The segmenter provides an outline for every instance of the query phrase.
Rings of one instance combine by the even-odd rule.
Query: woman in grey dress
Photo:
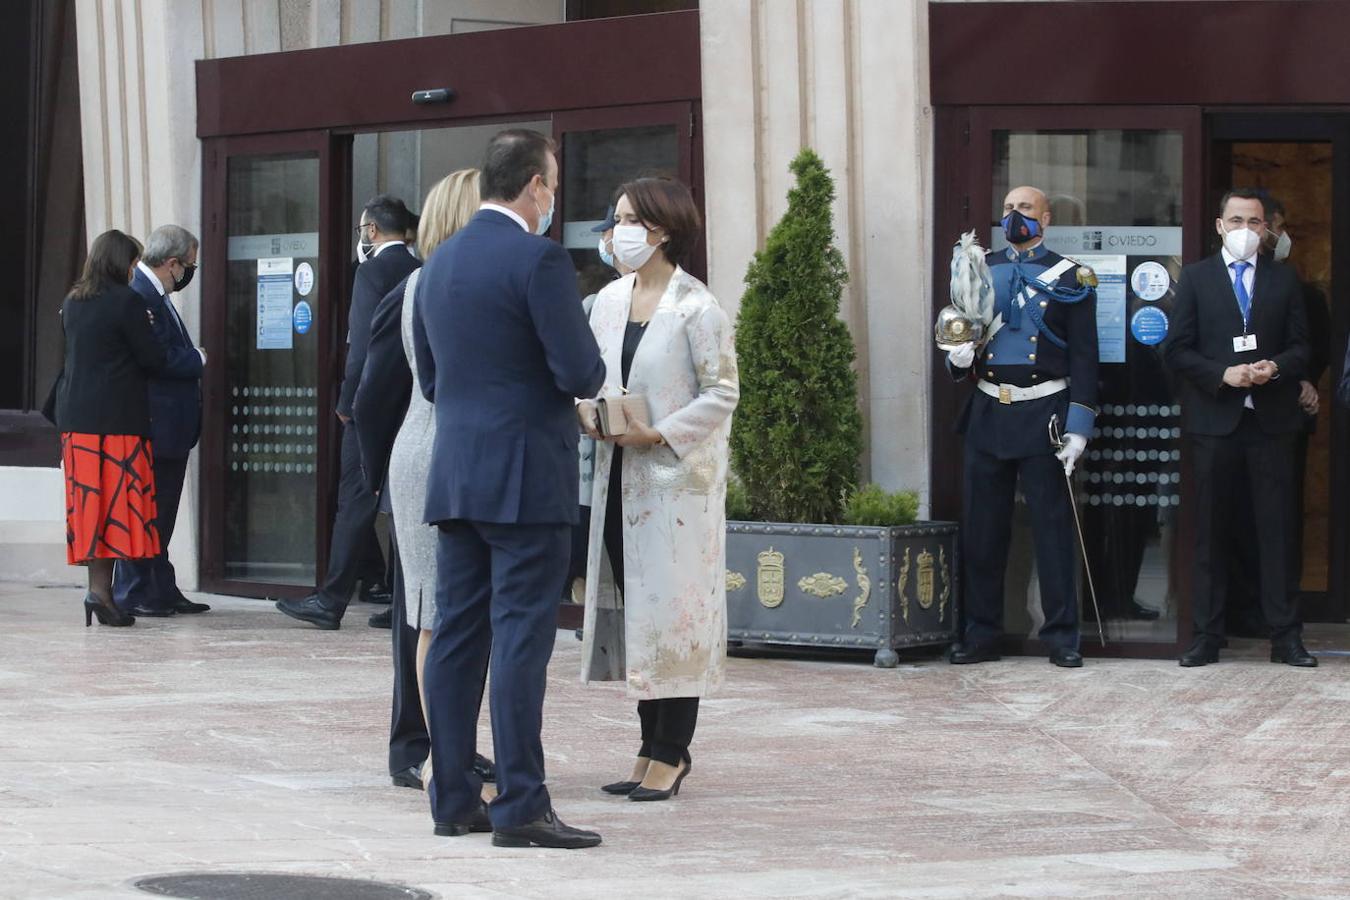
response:
[[[423,679],[424,665],[435,622],[435,609],[437,528],[423,522],[427,476],[435,433],[434,406],[422,395],[413,349],[412,326],[419,268],[406,279],[401,314],[402,339],[413,382],[409,405],[390,455],[388,484],[405,590],[408,626],[419,629],[417,656],[417,679],[425,716],[426,700]],[[450,174],[435,185],[424,202],[418,229],[418,251],[423,260],[467,222],[479,208],[479,170],[467,169]],[[430,756],[422,769],[424,784],[431,778]]]

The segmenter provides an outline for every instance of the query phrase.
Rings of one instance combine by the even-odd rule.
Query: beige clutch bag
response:
[[[637,394],[625,394],[617,397],[600,398],[596,401],[598,430],[602,436],[611,437],[627,433],[630,429],[630,423],[635,422],[650,426],[650,411],[645,395]]]

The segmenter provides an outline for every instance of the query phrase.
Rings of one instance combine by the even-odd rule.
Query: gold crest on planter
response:
[[[725,576],[726,590],[730,592],[734,592],[744,588],[747,583],[746,577],[737,571],[728,570]]]
[[[925,548],[917,557],[916,597],[920,607],[926,610],[931,608],[933,603],[935,590],[934,577],[934,556]]]
[[[759,601],[765,608],[777,608],[784,600],[784,554],[771,548],[758,554],[757,591]]]
[[[798,588],[804,592],[823,599],[843,593],[847,588],[847,583],[844,579],[825,572],[819,572],[798,580]]]

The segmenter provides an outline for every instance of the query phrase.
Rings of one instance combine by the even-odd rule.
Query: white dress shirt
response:
[[[516,222],[521,228],[527,232],[531,232],[530,228],[524,219],[514,211],[498,204],[487,202],[480,204],[480,210],[489,210],[500,213],[507,216]]]
[[[1249,323],[1251,307],[1254,303],[1254,277],[1255,269],[1260,253],[1256,253],[1246,260],[1239,260],[1229,253],[1228,249],[1223,247],[1221,253],[1230,282],[1234,288],[1234,303],[1237,304],[1236,285],[1236,274],[1232,265],[1237,262],[1245,262],[1249,265],[1243,272],[1243,283],[1249,299],[1249,307],[1247,320]],[[1244,399],[1244,407],[1254,410],[1254,403],[1249,391]]]

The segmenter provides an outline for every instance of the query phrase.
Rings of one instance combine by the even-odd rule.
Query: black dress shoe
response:
[[[1219,648],[1215,642],[1204,638],[1194,640],[1192,645],[1180,658],[1179,663],[1180,667],[1198,667],[1219,662]]]
[[[170,608],[176,613],[181,614],[197,614],[210,611],[211,607],[207,604],[194,602],[189,600],[180,594],[169,603]]]
[[[124,613],[133,617],[160,618],[171,617],[176,614],[173,608],[165,606],[151,606],[139,603],[132,606],[121,608]]]
[[[283,613],[295,619],[314,625],[323,630],[336,630],[340,629],[341,614],[324,606],[317,594],[298,600],[280,600],[276,602],[276,608]]]
[[[473,772],[484,782],[496,783],[497,777],[494,761],[476,753],[472,767]]]
[[[1124,611],[1125,617],[1133,620],[1150,621],[1154,621],[1159,619],[1161,615],[1160,611],[1141,605],[1135,600],[1131,598]]]
[[[1049,661],[1056,666],[1068,668],[1083,667],[1083,658],[1081,654],[1078,650],[1071,648],[1060,648],[1053,651],[1049,656]]]
[[[492,842],[495,847],[528,847],[533,846],[562,849],[578,849],[596,846],[601,843],[601,836],[597,833],[567,826],[556,814],[550,807],[540,818],[516,827],[494,829]]]
[[[368,619],[368,625],[373,628],[388,629],[392,629],[392,609],[386,609],[373,614]]]
[[[957,644],[953,646],[949,654],[949,662],[954,665],[971,664],[1000,660],[1001,656],[997,649],[991,646]]]
[[[458,837],[471,833],[491,833],[493,830],[485,804],[480,804],[466,822],[442,823],[438,822],[434,824],[434,832],[436,836]]]
[[[422,790],[424,786],[420,766],[411,766],[390,775],[393,786]]]
[[[629,795],[640,786],[640,782],[636,781],[620,781],[601,786],[601,790],[607,794],[616,795]]]
[[[1274,663],[1281,663],[1296,667],[1318,667],[1318,660],[1307,651],[1300,640],[1295,640],[1271,645],[1270,661]]]
[[[392,603],[392,593],[387,586],[379,582],[368,584],[363,583],[359,597],[362,602],[386,605]]]

